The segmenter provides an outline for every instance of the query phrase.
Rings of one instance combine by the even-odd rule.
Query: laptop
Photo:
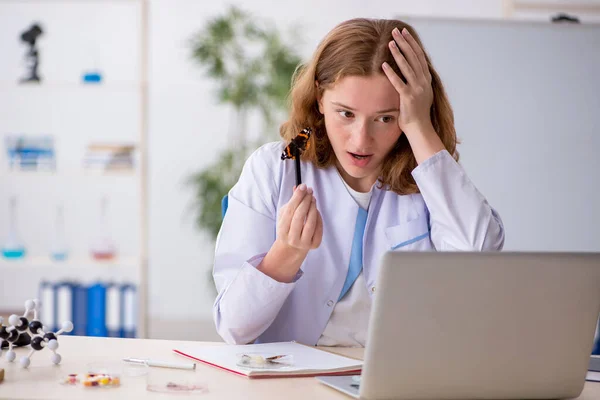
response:
[[[363,369],[361,377],[343,376],[318,377],[321,382],[356,398],[371,399],[503,399],[570,398],[579,396],[584,386],[600,308],[600,253],[574,253],[444,252],[389,252],[382,257],[370,319]]]

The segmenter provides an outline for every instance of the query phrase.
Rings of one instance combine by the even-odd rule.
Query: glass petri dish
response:
[[[116,375],[120,377],[134,377],[146,375],[149,367],[145,364],[131,363],[126,362],[95,362],[87,364],[87,373],[100,374]]]
[[[152,392],[186,394],[205,394],[209,392],[207,384],[201,378],[199,374],[194,369],[193,371],[177,369],[150,367],[146,377],[146,389]]]

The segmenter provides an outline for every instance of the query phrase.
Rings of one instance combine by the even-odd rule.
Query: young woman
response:
[[[214,318],[218,332],[227,343],[295,341],[311,345],[340,346],[364,346],[371,303],[374,295],[379,260],[386,251],[471,251],[500,250],[505,239],[501,219],[472,183],[458,163],[457,142],[452,111],[442,84],[412,27],[398,20],[355,19],[341,23],[324,38],[311,59],[295,76],[291,93],[291,115],[281,128],[283,141],[264,145],[249,157],[238,182],[229,193],[229,204],[216,245],[214,279],[219,293],[214,305]],[[303,154],[301,165],[303,184],[295,188],[294,161],[281,161],[280,155],[289,141],[306,127],[313,129],[308,148]]]

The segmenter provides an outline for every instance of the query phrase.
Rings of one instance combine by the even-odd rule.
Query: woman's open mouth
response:
[[[354,158],[359,159],[363,159],[368,157],[371,155],[360,154],[354,153],[350,153]]]
[[[357,153],[347,152],[348,155],[353,164],[360,167],[363,167],[367,165],[371,159],[373,155],[371,154],[367,154]]]

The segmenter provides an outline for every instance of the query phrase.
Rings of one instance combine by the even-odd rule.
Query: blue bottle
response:
[[[88,336],[107,337],[108,333],[106,323],[106,285],[101,282],[99,282],[88,287],[87,294],[87,327],[86,332]]]
[[[75,283],[73,289],[73,322],[74,326],[73,335],[80,336],[85,336],[87,332],[87,309],[88,305],[87,296],[87,292],[88,288],[84,285],[80,283]]]

